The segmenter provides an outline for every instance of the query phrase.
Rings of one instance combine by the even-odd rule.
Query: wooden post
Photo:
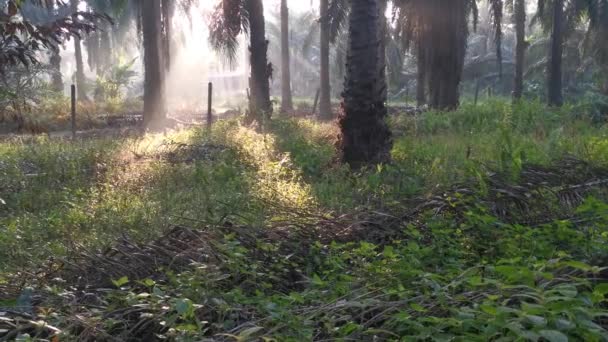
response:
[[[316,92],[315,98],[312,111],[312,112],[313,117],[316,113],[317,108],[320,95],[320,88],[318,88]]]
[[[75,140],[76,138],[76,87],[73,83],[71,86],[71,123],[72,139]]]
[[[208,82],[208,99],[207,118],[207,128],[211,128],[213,120],[212,107],[213,86],[212,82]]]

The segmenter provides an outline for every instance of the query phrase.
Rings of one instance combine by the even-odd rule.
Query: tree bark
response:
[[[166,70],[168,71],[171,66],[171,53],[173,45],[173,39],[174,39],[172,23],[175,12],[175,0],[162,0],[161,7],[162,5],[162,44],[163,56]]]
[[[59,92],[63,92],[64,88],[64,85],[61,70],[61,58],[59,50],[59,47],[57,47],[57,51],[53,50],[50,53],[50,57],[49,62],[51,69],[51,84],[54,91]]]
[[[146,0],[145,5],[142,0],[142,23],[144,54],[144,67],[145,71],[144,90],[144,125],[150,129],[160,128],[166,119],[165,70],[165,66],[163,61],[162,44],[162,29],[161,0]]]
[[[444,110],[452,110],[458,108],[460,95],[459,88],[463,71],[467,45],[468,25],[465,0],[451,0],[442,5],[435,2],[435,7],[430,14],[442,13],[442,18],[433,20],[429,28],[430,32],[429,37],[432,47],[426,51],[429,94],[429,104],[432,108]]]
[[[377,72],[380,62],[378,57],[379,41],[379,7],[378,0],[351,0],[351,6],[349,31],[349,45],[347,58],[345,83],[339,121],[341,132],[341,140],[340,144],[343,161],[347,163],[354,168],[359,168],[367,164],[381,163],[390,160],[390,151],[392,143],[390,131],[385,121],[387,113],[385,105],[383,92],[386,87],[386,79],[379,76]]]
[[[75,53],[76,70],[75,81],[76,79],[77,96],[79,101],[88,100],[86,92],[86,81],[84,71],[84,66],[82,50],[81,39],[77,36],[73,36]],[[71,11],[75,14],[78,10],[78,0],[71,0]]]
[[[378,42],[379,40],[378,49],[378,77],[381,79],[376,84],[382,88],[378,90],[382,93],[383,101],[386,104],[388,97],[387,69],[386,58],[387,34],[388,34],[387,26],[388,24],[386,15],[387,7],[387,0],[378,0]]]
[[[562,74],[563,42],[563,20],[564,12],[563,8],[564,0],[555,0],[553,4],[553,23],[551,39],[551,49],[549,62],[548,79],[548,104],[551,106],[556,106],[558,107],[563,105]]]
[[[51,71],[51,85],[53,89],[57,92],[63,92],[64,87],[61,70],[61,57],[58,44],[55,49],[51,49],[49,55],[49,63]],[[48,15],[53,16],[55,11],[55,1],[47,1],[46,3]]]
[[[265,27],[264,12],[262,0],[247,0],[246,4],[249,15],[250,57],[251,74],[249,81],[250,92],[249,105],[248,121],[259,121],[270,118],[272,111],[272,104],[270,100],[269,80],[272,74],[272,67],[267,58],[268,42],[265,36]]]
[[[417,106],[420,107],[426,104],[426,81],[427,77],[426,68],[426,55],[424,43],[424,37],[417,42],[418,47],[417,56],[417,85],[416,92]]]
[[[525,58],[525,54],[527,46],[525,24],[526,26],[526,5],[525,0],[515,0],[514,7],[514,17],[516,33],[516,43],[515,70],[513,90],[513,100],[519,100],[523,94],[523,79]]]
[[[333,115],[331,107],[331,96],[330,73],[329,57],[330,49],[330,23],[328,15],[329,0],[320,0],[320,79],[321,83],[320,86],[321,92],[320,92],[319,115],[320,119],[325,120],[329,120],[333,118]]]
[[[289,12],[287,4],[287,0],[281,0],[281,8],[280,12],[281,20],[281,91],[282,95],[281,102],[281,111],[285,113],[293,110],[293,105],[291,85],[290,58],[289,26]]]

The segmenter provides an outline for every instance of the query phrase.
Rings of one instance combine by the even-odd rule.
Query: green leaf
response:
[[[534,315],[525,315],[524,317],[531,323],[536,326],[544,326],[547,324],[547,320],[543,317]]]
[[[594,293],[596,293],[602,296],[606,296],[604,295],[608,294],[608,283],[601,283],[603,284],[598,284],[594,289]]]
[[[426,310],[422,305],[415,303],[411,303],[410,306],[412,309],[418,312],[425,312]]]
[[[541,330],[539,332],[541,336],[550,342],[567,342],[569,341],[568,337],[564,334],[556,330]]]
[[[117,280],[112,280],[112,283],[118,288],[119,288],[128,283],[129,283],[129,279],[127,276],[123,276]]]
[[[391,246],[386,246],[384,249],[383,254],[385,258],[387,258],[391,259],[396,257],[397,256],[395,252],[393,247]]]
[[[564,261],[566,262],[562,262],[562,265],[568,266],[576,269],[588,272],[592,270],[592,266],[589,265],[585,263],[577,261]]]
[[[312,279],[312,283],[315,285],[320,286],[324,286],[325,284],[325,282],[316,274],[314,274]]]
[[[497,315],[498,311],[496,307],[491,305],[483,304],[485,305],[480,305],[480,309],[484,312],[490,315],[495,316]]]
[[[181,315],[186,315],[190,314],[193,310],[194,307],[192,301],[188,299],[180,299],[175,302],[175,308],[178,314]]]

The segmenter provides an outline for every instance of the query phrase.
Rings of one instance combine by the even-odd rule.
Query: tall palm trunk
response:
[[[75,61],[76,63],[76,80],[77,96],[79,100],[87,100],[85,79],[84,68],[83,56],[82,51],[81,40],[78,36],[74,36]],[[75,14],[78,10],[79,0],[71,0],[71,11]]]
[[[321,119],[328,120],[332,118],[331,99],[330,70],[329,60],[330,46],[330,25],[328,13],[329,4],[329,0],[320,0],[320,82],[321,80],[320,88],[320,92],[319,115]]]
[[[548,77],[548,103],[552,106],[560,106],[563,104],[562,83],[562,70],[563,48],[563,34],[564,0],[554,0],[553,7],[553,21],[552,25],[551,46]]]
[[[417,48],[417,87],[416,92],[417,106],[421,107],[426,104],[426,81],[427,77],[426,68],[426,56],[424,43],[425,43],[424,39],[420,39],[417,43],[418,47]]]
[[[281,9],[280,11],[281,21],[281,92],[282,96],[281,101],[281,108],[282,112],[288,112],[293,110],[293,104],[291,86],[290,57],[289,28],[289,12],[287,4],[287,0],[281,0]]]
[[[59,47],[58,45],[55,49],[51,49],[49,55],[49,63],[51,71],[51,85],[53,89],[58,92],[63,92],[64,87],[61,70],[61,57]],[[53,16],[55,11],[55,0],[50,0],[46,2],[47,10],[49,16]]]
[[[459,87],[461,80],[466,52],[468,29],[466,0],[450,0],[439,3],[435,3],[434,13],[442,13],[442,20],[434,20],[430,28],[430,37],[433,47],[426,56],[429,87],[429,103],[432,108],[449,110],[457,108],[459,104]]]
[[[142,28],[143,34],[144,56],[145,82],[144,80],[144,123],[147,128],[159,128],[166,118],[165,71],[165,66],[163,62],[162,43],[162,31],[161,0],[146,0],[145,5],[142,0]]]
[[[387,0],[378,0],[378,38],[379,42],[378,47],[378,76],[381,80],[376,84],[383,88],[379,90],[382,92],[383,102],[386,103],[388,96],[387,70],[386,57],[386,52],[388,28],[387,27],[388,23],[386,15],[387,7]]]
[[[269,80],[272,73],[272,68],[267,59],[268,42],[265,36],[265,29],[264,12],[262,0],[247,0],[246,5],[249,16],[250,56],[251,75],[249,80],[250,94],[248,119],[251,121],[270,117],[272,113],[272,104],[270,100]]]
[[[174,45],[173,42],[174,37],[173,32],[172,23],[176,7],[175,0],[162,0],[161,6],[162,8],[162,48],[165,67],[168,72],[171,66],[171,52]]]
[[[514,18],[516,34],[516,43],[515,70],[513,90],[513,100],[519,100],[523,94],[523,80],[525,56],[527,45],[525,37],[526,33],[525,31],[526,19],[526,5],[525,0],[515,0],[514,7]]]
[[[349,43],[346,67],[346,73],[341,113],[339,123],[341,130],[341,146],[343,160],[355,168],[371,163],[381,163],[390,159],[391,135],[385,119],[387,113],[383,97],[386,79],[379,76],[377,72],[380,61],[378,57],[379,39],[378,31],[379,9],[378,0],[351,0],[351,6],[349,31]]]

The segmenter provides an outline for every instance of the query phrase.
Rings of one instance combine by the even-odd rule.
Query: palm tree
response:
[[[378,0],[352,0],[349,18],[349,45],[347,57],[345,82],[339,122],[341,133],[341,147],[343,160],[354,168],[358,168],[371,163],[381,163],[389,160],[392,141],[390,131],[385,121],[386,114],[385,99],[386,78],[380,76],[377,72],[381,63],[378,52],[380,41],[379,28],[380,6]]]
[[[293,104],[291,86],[290,59],[289,22],[289,12],[287,4],[287,0],[281,0],[281,7],[280,11],[281,23],[281,91],[282,95],[281,108],[282,112],[288,112],[293,110]]]
[[[416,47],[418,59],[418,98],[419,102],[423,100],[423,90],[428,90],[428,102],[431,107],[439,109],[455,109],[459,104],[459,90],[465,59],[469,29],[468,17],[472,14],[475,27],[478,16],[477,0],[395,0],[398,33],[401,38],[406,49]],[[501,65],[502,10],[503,6],[502,0],[488,0],[492,11],[499,69]]]
[[[143,35],[144,59],[145,78],[144,83],[144,125],[148,128],[154,128],[158,127],[166,117],[165,78],[165,67],[162,46],[162,15],[161,0],[146,0],[141,2],[142,27]]]
[[[53,90],[59,92],[63,91],[64,87],[61,70],[61,63],[62,59],[61,57],[59,47],[49,50],[49,63],[51,71],[51,83]],[[56,12],[56,4],[55,0],[45,0],[45,3],[49,17],[54,17]]]
[[[516,45],[515,68],[513,91],[513,99],[517,100],[521,98],[523,93],[523,79],[525,58],[525,54],[527,46],[525,25],[526,25],[526,0],[514,0],[513,9],[514,19],[516,34]]]
[[[320,82],[319,117],[325,120],[331,119],[333,115],[331,107],[331,92],[329,63],[330,45],[330,28],[329,5],[329,0],[320,0]]]
[[[554,0],[553,4],[552,19],[551,47],[550,52],[550,58],[548,74],[548,103],[552,106],[561,106],[563,102],[562,73],[562,64],[564,44],[564,36],[563,32],[564,18],[564,0]]]
[[[77,92],[77,96],[79,100],[87,100],[86,90],[84,68],[82,49],[81,42],[81,38],[77,36],[74,36],[75,62],[76,60],[76,76],[75,74]],[[79,0],[71,0],[70,5],[74,17],[78,10]]]
[[[268,42],[265,37],[265,27],[264,12],[262,0],[222,0],[216,8],[210,23],[210,42],[214,49],[224,53],[230,61],[234,62],[238,45],[238,35],[243,32],[248,33],[250,42],[249,50],[250,54],[249,103],[249,108],[246,121],[256,121],[260,122],[265,118],[269,118],[272,113],[272,104],[270,100],[269,80],[272,74],[272,67],[267,58]]]

